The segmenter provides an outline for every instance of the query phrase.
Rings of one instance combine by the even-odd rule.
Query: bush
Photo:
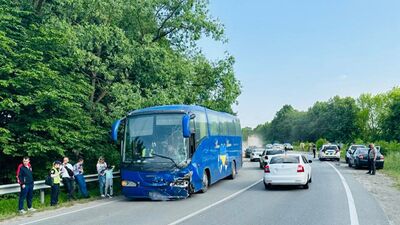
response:
[[[324,144],[328,143],[328,142],[325,138],[321,138],[316,141],[317,150],[321,148]]]

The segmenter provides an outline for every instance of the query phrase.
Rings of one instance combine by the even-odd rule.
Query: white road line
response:
[[[95,208],[102,206],[104,206],[115,202],[119,200],[113,200],[111,201],[110,201],[100,204],[84,208],[59,214],[53,216],[45,217],[41,219],[36,220],[25,223],[19,224],[21,225],[25,225],[32,224],[47,220],[62,216],[66,215],[71,214],[82,211]]]
[[[330,163],[328,163],[337,173],[339,176],[345,189],[346,194],[348,202],[349,211],[350,215],[350,219],[351,225],[359,225],[358,216],[354,201],[352,194],[348,185],[345,179],[339,171],[339,170],[336,169],[335,166]]]
[[[169,224],[167,225],[176,225],[185,221],[190,218],[199,214],[207,210],[224,202],[237,196],[251,188],[259,183],[263,181],[263,179],[260,179],[260,180],[241,190],[220,200],[208,206],[190,214],[184,217]]]

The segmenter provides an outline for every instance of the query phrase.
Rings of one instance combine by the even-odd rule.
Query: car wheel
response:
[[[263,168],[263,166],[261,162],[260,161],[259,166],[262,170]]]
[[[207,192],[209,185],[209,179],[207,174],[205,170],[203,173],[202,183],[202,187],[200,191],[202,193],[203,193]]]
[[[310,183],[312,183],[312,177],[310,177],[309,182]]]
[[[348,163],[349,163],[349,160],[346,156],[345,158],[345,162]]]
[[[303,186],[304,189],[309,189],[309,182],[307,181],[308,182],[304,185]]]
[[[232,165],[231,168],[231,175],[228,177],[233,180],[234,178],[235,180],[237,173],[236,168],[236,164],[233,160],[231,164]]]
[[[350,161],[349,162],[348,160],[348,165],[351,169],[352,165]]]

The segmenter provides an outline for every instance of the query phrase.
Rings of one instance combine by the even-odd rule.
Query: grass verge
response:
[[[395,187],[400,190],[400,152],[391,152],[393,153],[389,153],[385,158],[385,162],[383,171],[394,179],[395,183]]]
[[[90,198],[80,198],[80,193],[78,193],[78,188],[75,184],[75,195],[79,200],[68,201],[67,196],[65,192],[63,186],[60,190],[59,201],[59,206],[57,207],[50,206],[50,189],[45,189],[45,203],[43,204],[40,203],[40,194],[39,190],[34,191],[33,202],[33,208],[35,208],[39,211],[42,211],[54,209],[61,207],[69,207],[74,205],[78,203],[83,203],[92,201],[100,198],[99,193],[98,184],[97,182],[87,183],[88,193],[89,191]],[[0,196],[0,222],[14,217],[19,216],[18,210],[18,199],[19,193],[15,194],[11,194]],[[113,190],[114,192],[114,196],[120,195],[121,191],[120,184],[119,186],[120,180],[118,179],[114,179],[114,186]],[[25,209],[26,207],[26,200],[25,202]]]

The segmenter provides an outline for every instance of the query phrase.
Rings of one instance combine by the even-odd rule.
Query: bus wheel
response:
[[[202,187],[200,191],[202,193],[203,193],[207,192],[209,184],[209,181],[208,176],[206,171],[204,171],[203,174],[202,183]]]
[[[235,179],[237,174],[236,169],[236,165],[235,161],[232,161],[231,166],[232,164],[231,169],[231,175],[228,177],[231,179]]]

